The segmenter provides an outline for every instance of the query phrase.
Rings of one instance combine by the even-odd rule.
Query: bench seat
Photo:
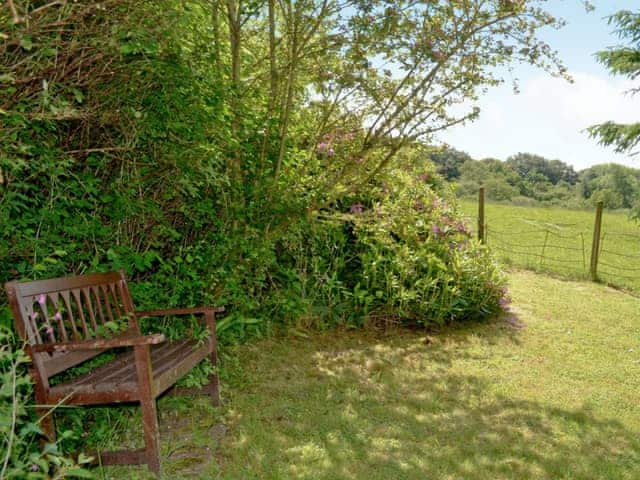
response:
[[[66,404],[104,404],[109,392],[113,392],[113,398],[107,401],[115,403],[122,402],[140,401],[139,388],[133,349],[129,349],[107,363],[85,374],[71,380],[50,387],[48,398],[50,403],[56,403],[62,401]],[[200,344],[194,340],[181,340],[173,342],[166,342],[151,346],[151,364],[153,391],[156,397],[164,392],[198,363],[210,354],[208,343]]]

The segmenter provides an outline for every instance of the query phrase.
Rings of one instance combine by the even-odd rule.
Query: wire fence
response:
[[[479,237],[496,252],[499,257],[513,265],[575,277],[602,281],[615,286],[629,288],[640,292],[640,233],[622,232],[602,225],[603,210],[600,204],[591,228],[584,223],[556,223],[545,221],[537,221],[520,218],[517,223],[509,225],[496,221],[501,228],[493,227],[492,217],[485,217],[483,191],[481,191],[478,215]]]

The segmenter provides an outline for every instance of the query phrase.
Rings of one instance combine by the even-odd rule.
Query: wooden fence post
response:
[[[486,243],[485,228],[485,189],[482,185],[479,189],[478,218],[478,238],[481,243]]]
[[[595,221],[593,235],[591,256],[590,271],[590,276],[592,281],[597,281],[597,271],[600,249],[601,235],[601,231],[603,207],[603,202],[601,201],[597,203]]]

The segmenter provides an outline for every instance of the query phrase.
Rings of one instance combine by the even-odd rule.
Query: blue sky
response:
[[[491,90],[480,99],[481,117],[473,123],[457,127],[441,135],[440,140],[477,158],[491,157],[503,159],[517,152],[528,152],[562,160],[579,170],[600,163],[617,162],[640,168],[640,159],[616,154],[609,148],[601,147],[581,130],[592,124],[608,120],[627,122],[640,121],[640,95],[634,98],[623,93],[632,86],[628,80],[611,76],[594,58],[594,52],[619,43],[605,17],[621,9],[637,10],[640,6],[640,0],[592,0],[596,10],[587,13],[581,0],[549,0],[546,9],[556,16],[563,18],[569,23],[562,29],[544,31],[541,37],[557,50],[576,83],[572,84],[529,66],[516,66],[514,73],[520,84],[520,94],[514,94],[510,81]]]

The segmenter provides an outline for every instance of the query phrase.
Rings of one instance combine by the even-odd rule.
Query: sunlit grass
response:
[[[224,409],[212,410],[204,400],[161,400],[163,464],[167,478],[299,479],[640,479],[640,411],[637,398],[640,391],[640,299],[589,282],[566,282],[527,272],[510,274],[514,316],[492,321],[447,328],[429,335],[396,329],[385,332],[339,331],[263,341],[235,348],[225,356]],[[143,468],[105,469],[106,478],[132,478],[144,472]]]
[[[486,222],[488,226],[487,242],[502,260],[515,266],[569,276],[575,278],[588,278],[595,216],[595,210],[570,210],[553,207],[525,207],[487,203],[485,208]],[[613,212],[605,210],[603,215],[601,252],[598,270],[600,279],[615,285],[640,291],[640,225],[631,219],[626,212]],[[477,226],[477,201],[463,200],[460,204],[473,229]]]

